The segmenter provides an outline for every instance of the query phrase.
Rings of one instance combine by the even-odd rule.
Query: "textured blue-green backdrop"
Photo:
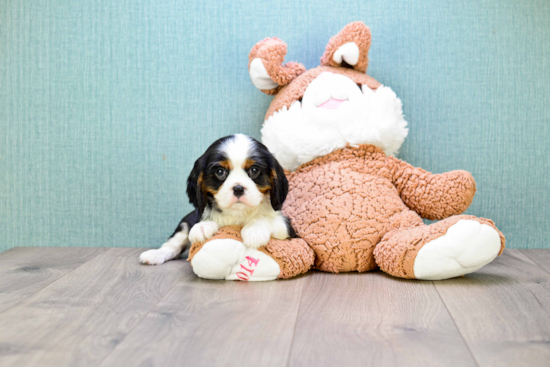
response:
[[[549,248],[550,164],[550,4],[548,0],[402,1],[308,1],[286,0],[271,1],[83,0],[3,0],[0,9],[0,251],[15,246],[159,246],[189,208],[185,194],[185,181],[193,162],[215,138],[240,131],[258,138],[262,120],[271,98],[254,89],[247,74],[247,54],[256,41],[275,34],[289,44],[288,60],[297,60],[309,67],[317,66],[328,39],[350,21],[361,20],[372,28],[369,74],[395,90],[402,100],[411,131],[399,157],[435,173],[459,168],[472,171],[479,188],[469,213],[493,219],[508,238],[509,248]]]

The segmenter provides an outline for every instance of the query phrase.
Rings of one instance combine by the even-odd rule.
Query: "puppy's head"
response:
[[[288,182],[281,166],[264,145],[252,138],[241,134],[237,134],[222,138],[213,143],[201,157],[196,161],[193,169],[188,179],[187,193],[190,201],[199,211],[201,216],[206,207],[215,210],[247,210],[257,207],[265,200],[269,200],[274,210],[280,210],[288,192]]]

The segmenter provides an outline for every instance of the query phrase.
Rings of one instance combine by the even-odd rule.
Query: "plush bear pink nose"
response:
[[[318,106],[318,108],[322,108],[326,109],[333,110],[337,109],[340,105],[346,101],[347,100],[339,100],[332,98],[331,99],[324,103]]]

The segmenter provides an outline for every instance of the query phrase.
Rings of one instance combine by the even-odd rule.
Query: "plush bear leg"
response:
[[[199,277],[209,279],[243,280],[250,281],[263,281],[289,278],[307,272],[314,263],[314,252],[302,239],[281,240],[271,239],[267,246],[261,247],[257,250],[248,248],[243,244],[240,235],[241,227],[237,226],[222,227],[217,234],[205,242],[193,244],[189,253],[189,259],[194,271]]]
[[[428,225],[422,225],[407,229],[397,229],[386,234],[376,248],[374,252],[376,262],[383,271],[397,277],[414,279],[437,280],[452,278],[476,271],[490,262],[503,251],[505,244],[504,236],[500,233],[491,220],[465,215],[459,215]]]

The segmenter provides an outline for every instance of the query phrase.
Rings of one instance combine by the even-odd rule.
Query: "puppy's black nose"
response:
[[[233,189],[234,195],[238,198],[239,198],[244,195],[244,191],[245,191],[244,187],[240,185],[237,185],[233,187]]]

